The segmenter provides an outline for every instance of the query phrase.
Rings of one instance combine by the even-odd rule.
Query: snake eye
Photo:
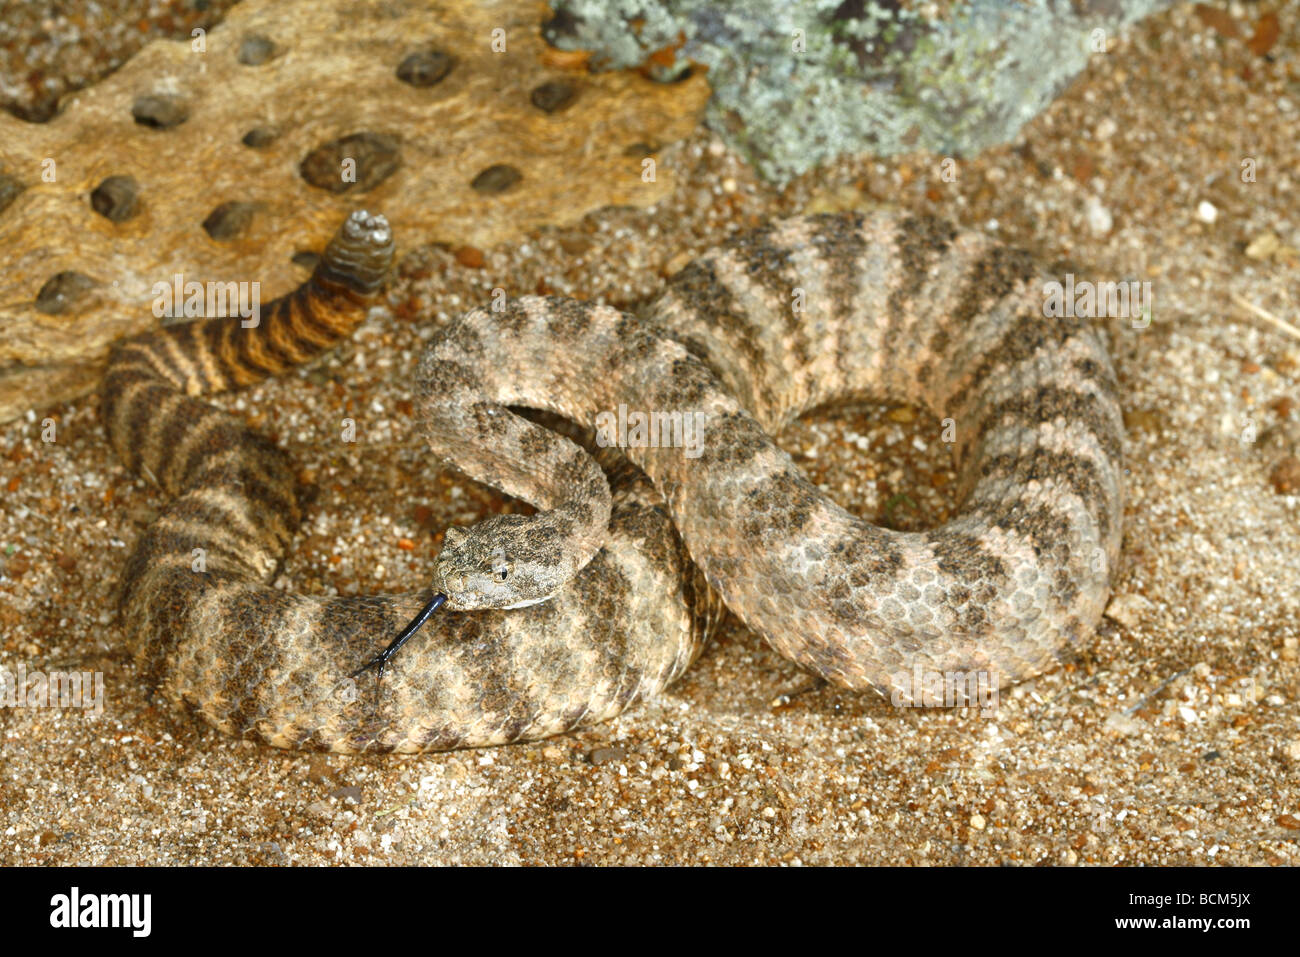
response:
[[[511,570],[508,564],[502,564],[496,566],[493,570],[493,578],[499,583],[503,583],[507,581],[510,575]]]

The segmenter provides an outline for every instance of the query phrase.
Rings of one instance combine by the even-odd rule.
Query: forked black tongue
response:
[[[447,594],[436,593],[430,599],[387,647],[350,675],[353,679],[368,670],[378,667],[378,678],[382,679],[387,664],[398,651],[447,600]]]

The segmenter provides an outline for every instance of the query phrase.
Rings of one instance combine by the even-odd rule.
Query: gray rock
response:
[[[739,0],[722,6],[714,0],[644,0],[631,6],[619,0],[557,0],[555,16],[543,26],[546,38],[560,48],[594,50],[593,67],[614,69],[644,65],[664,81],[680,76],[693,60],[706,65],[714,95],[708,110],[709,124],[752,161],[762,175],[780,183],[840,154],[870,152],[885,155],[924,149],[945,155],[967,155],[1011,138],[1058,94],[1117,30],[1168,4],[1168,0],[986,0],[958,2],[947,17],[930,19],[891,0]],[[676,49],[670,66],[662,51]]]

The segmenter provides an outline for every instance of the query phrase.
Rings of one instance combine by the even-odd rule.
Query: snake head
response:
[[[497,515],[468,529],[451,526],[445,533],[443,548],[437,559],[434,587],[448,596],[448,607],[457,610],[507,609],[521,608],[547,600],[570,576],[563,563],[556,561],[555,548],[550,546],[531,517],[516,515]]]

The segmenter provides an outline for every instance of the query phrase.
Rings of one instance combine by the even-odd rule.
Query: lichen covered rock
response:
[[[714,94],[707,121],[748,157],[765,177],[782,182],[838,154],[869,151],[884,155],[921,149],[961,156],[1011,138],[1084,67],[1092,54],[1105,52],[1115,30],[1168,4],[1168,0],[986,0],[904,7],[896,0],[744,0],[720,5],[714,0],[560,0],[545,33],[558,46],[593,50],[593,62],[614,69],[638,64],[663,77],[679,75],[693,62],[705,65]]]

